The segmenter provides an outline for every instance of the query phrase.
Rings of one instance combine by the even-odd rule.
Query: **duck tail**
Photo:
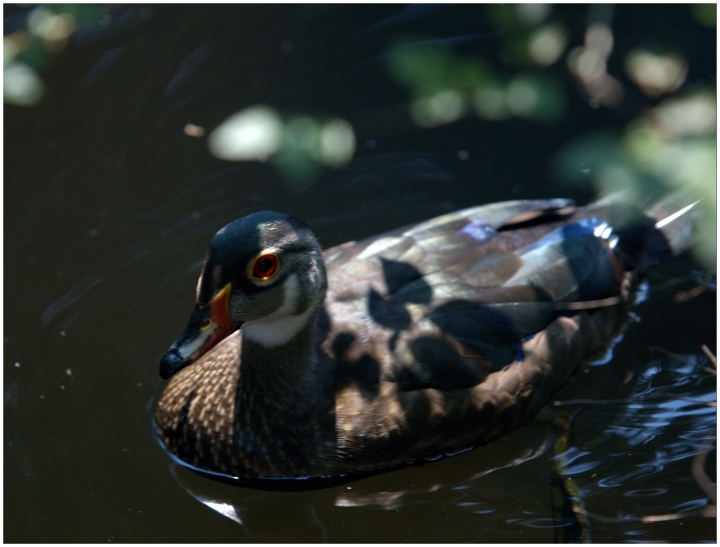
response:
[[[654,226],[655,230],[663,236],[664,243],[671,256],[675,256],[687,250],[692,246],[694,239],[694,229],[701,211],[696,207],[704,198],[693,202],[678,192],[667,196],[645,210],[645,214],[656,221]]]
[[[640,210],[624,201],[623,196],[614,195],[595,203],[606,211],[606,218],[619,237],[616,252],[617,250],[629,268],[641,270],[677,255],[689,249],[693,244],[694,239],[693,234],[700,212],[696,206],[702,200],[694,201],[678,192],[670,194]]]

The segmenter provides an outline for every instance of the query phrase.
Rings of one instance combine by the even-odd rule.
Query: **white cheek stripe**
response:
[[[285,294],[283,305],[276,311],[268,317],[243,325],[242,330],[243,337],[265,347],[276,347],[289,341],[304,327],[310,317],[314,312],[318,303],[314,302],[306,311],[299,315],[293,315],[296,310],[299,293],[299,284],[296,274],[291,274],[287,279],[284,286]]]

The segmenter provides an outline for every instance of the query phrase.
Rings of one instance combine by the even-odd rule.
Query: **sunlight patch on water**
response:
[[[210,153],[219,159],[231,161],[251,161],[264,162],[269,161],[290,180],[306,179],[315,173],[317,166],[322,165],[339,169],[352,161],[356,148],[356,139],[352,125],[344,119],[334,118],[327,120],[300,114],[285,118],[273,108],[263,105],[253,105],[229,117],[211,132],[208,139],[208,146]]]
[[[221,502],[215,502],[198,498],[197,499],[207,506],[216,511],[222,515],[242,525],[243,524],[242,520],[235,510],[235,507],[230,504],[225,503]]]
[[[688,70],[687,62],[682,55],[670,52],[666,53],[657,53],[644,48],[637,48],[628,53],[625,59],[625,68],[629,76],[645,94],[651,97],[657,97],[663,94],[675,92],[683,84]]]
[[[257,161],[267,157],[277,152],[282,141],[283,131],[282,121],[275,111],[263,105],[256,105],[243,110],[229,117],[212,132],[208,140],[208,146],[212,154],[219,159],[238,161]]]
[[[25,64],[19,62],[15,62],[5,66],[3,79],[4,99],[6,103],[14,104],[24,106],[29,106],[37,103],[42,96],[44,88],[43,82],[34,70]]]

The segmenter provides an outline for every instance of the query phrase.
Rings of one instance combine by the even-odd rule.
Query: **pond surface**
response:
[[[571,539],[553,517],[556,422],[566,416],[573,419],[563,473],[578,487],[593,541],[716,541],[716,520],[701,515],[711,502],[690,470],[695,457],[710,447],[703,471],[715,482],[716,381],[700,345],[716,350],[716,299],[710,290],[679,304],[672,296],[697,285],[686,273],[700,269],[687,255],[667,262],[650,275],[651,297],[636,308],[639,321],[630,325],[610,362],[580,371],[535,420],[500,440],[462,455],[336,484],[289,492],[225,484],[200,476],[174,463],[156,441],[151,422],[155,402],[166,383],[158,375],[159,359],[185,326],[207,242],[222,225],[251,212],[270,208],[304,218],[325,248],[468,206],[507,199],[569,197],[585,203],[593,198],[593,187],[558,185],[547,164],[563,144],[593,129],[622,128],[642,110],[593,108],[571,92],[565,117],[549,125],[517,118],[495,123],[471,115],[430,129],[417,126],[408,115],[410,91],[389,76],[386,60],[391,43],[403,34],[441,41],[461,54],[496,59],[502,32],[488,23],[484,6],[123,6],[99,15],[97,22],[78,29],[66,50],[49,57],[40,73],[46,90],[36,106],[5,106],[4,540],[10,542],[540,542]],[[236,111],[262,103],[288,116],[299,114],[346,120],[353,128],[356,145],[352,161],[336,168],[303,163],[298,177],[275,162],[228,162],[208,153],[207,134]],[[614,13],[617,43],[667,38],[684,47],[691,66],[688,81],[714,81],[715,30],[697,26],[685,6],[625,6]],[[552,12],[571,27],[570,44],[581,44],[587,8],[567,6]],[[6,34],[25,25],[26,11],[5,6]]]

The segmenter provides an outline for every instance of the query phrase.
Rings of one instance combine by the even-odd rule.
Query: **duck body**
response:
[[[161,360],[161,376],[172,377],[158,403],[155,420],[160,439],[173,456],[196,469],[233,477],[327,477],[376,470],[398,464],[460,452],[504,435],[534,415],[583,363],[603,356],[626,325],[635,290],[648,264],[681,251],[690,239],[689,214],[660,227],[659,221],[680,208],[664,203],[647,212],[604,201],[580,209],[567,200],[507,202],[471,208],[322,252],[312,232],[302,221],[280,213],[260,212],[231,223],[213,237],[198,285],[196,307],[186,330]]]

